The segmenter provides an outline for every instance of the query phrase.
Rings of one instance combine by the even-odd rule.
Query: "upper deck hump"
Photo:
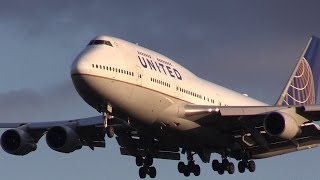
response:
[[[113,37],[105,36],[99,36],[99,38],[106,39],[104,40],[112,38],[114,41],[120,44],[124,44],[126,46],[134,47],[134,48],[137,52],[137,54],[146,54],[146,56],[156,62],[157,62],[161,63],[170,67],[174,67],[175,69],[179,70],[179,72],[183,74],[183,77],[188,79],[199,78],[189,70],[186,68],[177,63],[173,60],[166,56],[157,52],[144,47],[134,43],[117,38]]]

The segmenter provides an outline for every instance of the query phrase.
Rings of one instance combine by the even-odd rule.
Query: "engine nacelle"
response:
[[[80,140],[79,135],[71,128],[67,126],[57,126],[53,127],[47,132],[46,137],[46,141],[49,147],[54,150],[60,152],[65,153],[69,153],[82,148],[82,144]]]
[[[37,148],[37,146],[32,137],[25,131],[21,129],[15,128],[17,129],[11,129],[4,132],[1,137],[1,146],[4,151],[10,154],[17,155],[25,155],[31,152],[31,151],[35,151]]]
[[[267,133],[272,136],[277,136],[281,138],[289,140],[293,138],[298,135],[301,131],[301,130],[296,121],[293,117],[285,113],[281,112],[274,112],[267,115],[267,116],[264,120],[264,128]]]

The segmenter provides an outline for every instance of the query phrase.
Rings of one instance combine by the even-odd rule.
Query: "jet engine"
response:
[[[79,135],[71,128],[67,126],[57,126],[53,127],[47,132],[46,137],[46,141],[49,147],[54,150],[60,152],[65,153],[69,153],[82,148],[82,144],[80,140]]]
[[[1,146],[4,151],[10,154],[17,155],[25,155],[31,152],[31,151],[35,151],[37,148],[37,146],[33,139],[29,134],[29,133],[21,129],[17,128],[15,129],[11,129],[4,132],[1,137]]]
[[[274,112],[267,115],[267,116],[264,120],[264,128],[267,133],[272,136],[277,136],[281,138],[289,140],[293,138],[301,132],[301,130],[296,121],[293,117],[285,113],[281,112]]]

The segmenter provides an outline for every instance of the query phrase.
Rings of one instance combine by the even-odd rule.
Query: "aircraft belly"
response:
[[[218,147],[222,147],[229,146],[232,142],[231,136],[229,136],[218,133],[214,129],[203,127],[196,123],[188,120],[174,117],[166,119],[159,118],[164,111],[166,109],[175,103],[179,103],[177,99],[168,96],[151,89],[137,85],[112,79],[88,75],[72,76],[73,81],[78,92],[85,101],[91,106],[95,108],[104,102],[109,102],[114,106],[119,107],[131,116],[133,120],[138,120],[139,123],[148,124],[153,124],[157,121],[157,124],[165,124],[170,129],[176,132],[176,135],[185,134],[178,140],[184,144],[187,144],[193,140],[199,145],[204,145]],[[156,132],[157,128],[153,130]],[[185,139],[182,137],[188,137]],[[189,134],[189,136],[184,135]]]
[[[132,92],[131,101],[131,105],[128,110],[129,111],[131,112],[134,117],[143,121],[148,124],[156,122],[158,120],[158,116],[167,108],[177,101],[172,98],[171,98],[166,95],[145,87],[139,86],[134,86]]]

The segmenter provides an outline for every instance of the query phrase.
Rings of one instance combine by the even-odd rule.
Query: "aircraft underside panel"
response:
[[[149,144],[149,146],[145,146],[147,145],[140,142],[142,141],[139,139],[132,138],[128,136],[125,135],[121,136],[121,135],[115,138],[120,146],[120,151],[122,155],[139,156],[137,155],[144,156],[148,153],[152,154],[153,158],[163,159],[180,160],[180,151],[179,147],[169,146],[158,141],[152,139],[148,144]]]

